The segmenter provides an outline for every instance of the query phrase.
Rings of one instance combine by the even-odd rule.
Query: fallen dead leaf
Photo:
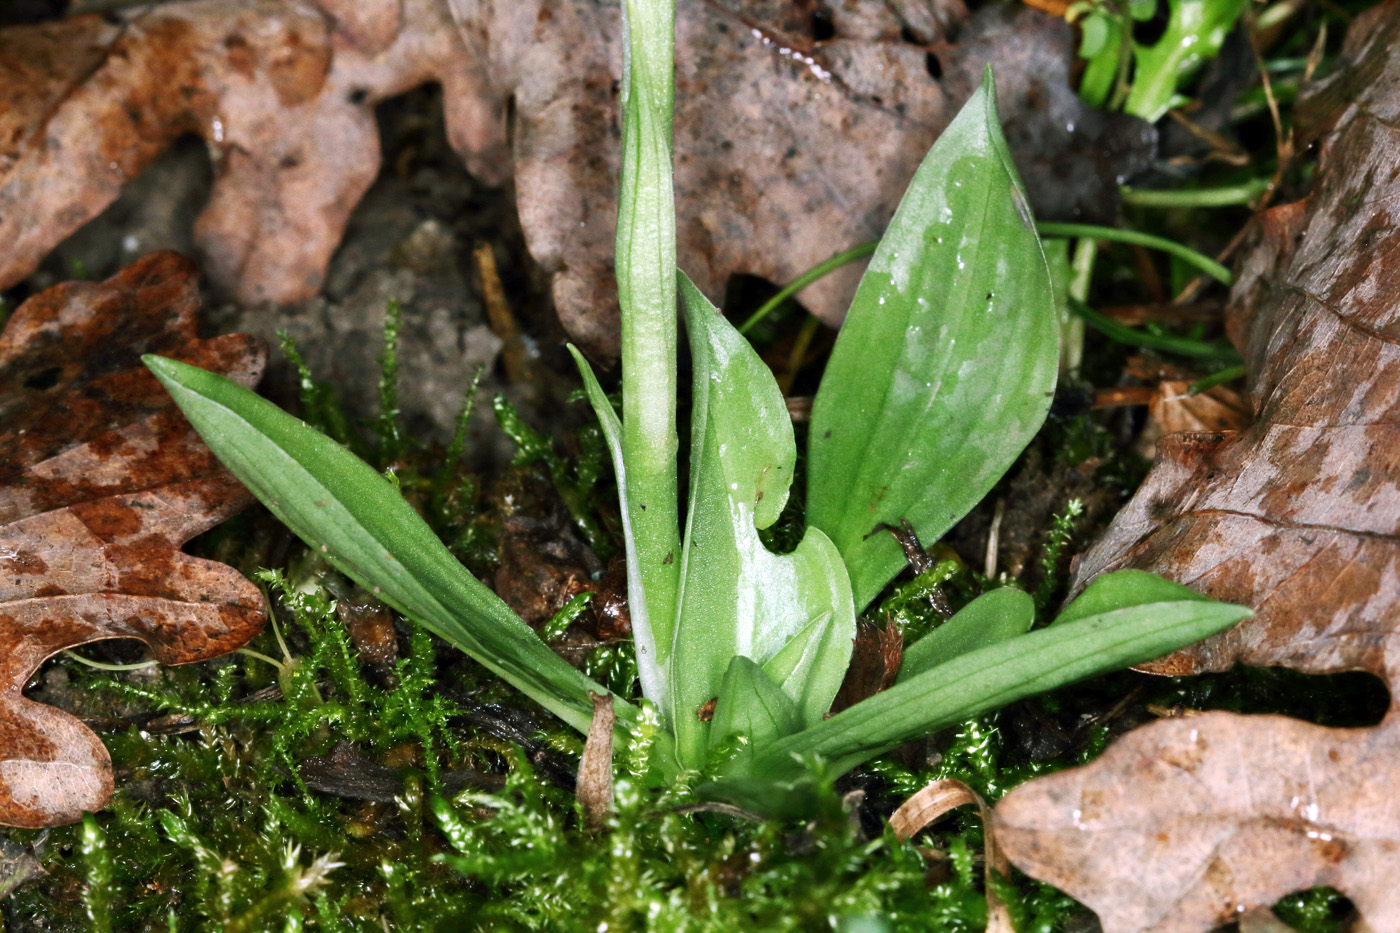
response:
[[[613,812],[613,780],[612,767],[615,714],[612,694],[600,695],[590,692],[594,707],[592,720],[579,766],[576,789],[576,797],[583,811],[585,822],[589,829],[596,831],[605,827]]]
[[[431,80],[442,84],[449,138],[474,175],[499,182],[513,165],[521,221],[531,253],[552,276],[556,306],[571,337],[594,356],[616,356],[618,323],[611,261],[614,235],[621,34],[618,5],[573,0],[204,0],[189,0],[119,14],[115,23],[94,17],[0,31],[0,241],[0,288],[24,278],[53,246],[98,213],[177,136],[198,135],[209,145],[217,180],[194,230],[211,279],[245,303],[297,301],[315,295],[349,216],[380,166],[374,104]],[[1108,220],[1117,206],[1117,182],[1146,166],[1155,146],[1155,130],[1135,118],[1086,109],[1069,85],[1074,36],[1065,22],[1030,9],[990,7],[969,20],[960,0],[850,0],[823,19],[800,0],[711,0],[679,6],[676,167],[681,262],[705,291],[717,295],[735,271],[786,282],[835,251],[878,237],[923,154],[977,84],[986,61],[994,62],[1008,138],[1038,213],[1061,219]],[[848,267],[807,288],[802,300],[829,324],[840,321],[860,271]]]
[[[1392,790],[1400,774],[1400,631],[1400,309],[1393,297],[1400,292],[1400,167],[1394,156],[1400,100],[1400,5],[1392,0],[1356,18],[1337,71],[1299,103],[1299,123],[1331,128],[1322,148],[1314,191],[1304,202],[1271,210],[1258,223],[1228,308],[1230,333],[1248,363],[1255,422],[1239,433],[1175,435],[1159,443],[1159,458],[1138,494],[1079,565],[1076,585],[1124,565],[1154,570],[1220,599],[1250,604],[1256,615],[1230,632],[1157,662],[1150,669],[1175,674],[1222,670],[1234,664],[1285,665],[1316,674],[1365,669],[1391,686],[1392,706],[1380,726],[1366,730],[1329,729],[1283,718],[1216,713],[1155,724],[1126,736],[1092,765],[1025,784],[1000,801],[994,822],[1012,862],[1095,908],[1106,931],[1202,932],[1298,889],[1331,884],[1354,901],[1368,930],[1400,930],[1400,888],[1393,883],[1400,849],[1400,813]]]
[[[991,819],[991,811],[983,798],[964,782],[949,778],[934,781],[909,797],[889,818],[890,827],[898,840],[907,841],[950,811],[964,805],[975,805],[984,824],[984,856],[986,873],[989,881],[993,873],[1009,877],[1010,867],[997,842]],[[1014,933],[1015,929],[1008,910],[990,883],[985,888],[988,914],[986,933]]]
[[[198,294],[192,263],[165,252],[142,259],[105,283],[67,283],[32,297],[14,312],[0,338],[0,659],[0,824],[33,828],[71,822],[104,805],[112,790],[111,760],[99,739],[73,715],[23,698],[21,689],[46,658],[66,648],[106,638],[140,638],[164,664],[188,663],[217,656],[242,645],[260,630],[264,620],[260,591],[230,567],[181,554],[180,545],[251,503],[251,497],[214,459],[138,359],[145,352],[161,353],[224,373],[247,386],[257,382],[266,355],[259,341],[241,334],[201,341],[195,335]]]
[[[7,247],[0,261],[0,288],[27,276],[52,247],[115,200],[121,189],[178,137],[196,134],[208,143],[216,175],[209,202],[199,216],[195,231],[209,276],[245,303],[295,301],[315,295],[350,213],[378,173],[380,154],[373,105],[431,80],[442,83],[450,141],[479,178],[499,182],[507,165],[502,100],[487,96],[483,62],[467,52],[441,0],[321,0],[319,6],[298,0],[196,0],[125,11],[113,22],[94,16],[0,31],[0,239]]]

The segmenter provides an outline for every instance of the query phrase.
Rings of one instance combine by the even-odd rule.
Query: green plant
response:
[[[1187,102],[1177,91],[1178,85],[1218,53],[1231,29],[1250,4],[1245,0],[1168,0],[1168,19],[1163,32],[1153,43],[1140,42],[1133,34],[1135,24],[1153,19],[1158,6],[1157,0],[1079,0],[1070,6],[1066,17],[1081,26],[1080,57],[1087,60],[1080,86],[1080,96],[1091,105],[1119,108],[1154,123],[1170,109]]]
[[[1049,274],[1027,203],[998,125],[991,73],[920,166],[862,281],[814,404],[809,457],[807,531],[791,554],[772,554],[758,536],[784,510],[796,456],[793,428],[774,378],[747,342],[676,268],[671,184],[672,6],[668,0],[629,0],[617,265],[623,316],[623,414],[619,418],[581,354],[573,352],[612,455],[621,501],[630,603],[643,702],[614,698],[619,736],[655,732],[645,780],[662,784],[701,771],[700,793],[774,815],[808,808],[814,773],[829,779],[901,742],[1082,677],[1149,659],[1223,629],[1249,613],[1147,574],[1125,571],[1099,579],[1047,627],[1032,632],[1033,600],[1013,590],[988,592],[913,645],[896,686],[826,719],[849,662],[856,617],[905,564],[904,552],[881,527],[908,521],[924,540],[937,539],[992,487],[1044,421],[1057,374],[1058,328]],[[567,664],[453,557],[388,480],[330,439],[227,380],[176,361],[150,356],[146,361],[214,451],[279,518],[349,577],[467,653],[578,730],[587,731],[599,685]],[[681,295],[694,368],[690,484],[683,535],[677,489],[676,294]]]

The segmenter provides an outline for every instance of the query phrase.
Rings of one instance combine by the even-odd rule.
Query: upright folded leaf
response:
[[[671,712],[681,760],[689,766],[703,765],[710,725],[699,718],[699,710],[718,695],[721,682],[734,656],[745,656],[760,666],[776,656],[789,641],[808,630],[813,622],[831,616],[835,635],[826,630],[817,642],[828,649],[817,664],[785,666],[783,686],[792,700],[821,717],[840,684],[836,677],[825,697],[806,690],[813,677],[791,677],[796,670],[819,671],[848,664],[855,615],[848,579],[838,551],[821,531],[811,528],[791,555],[769,553],[757,532],[777,520],[787,498],[795,459],[795,442],[790,419],[774,377],[749,344],[683,275],[681,285],[694,370],[690,504],[682,553],[680,604],[671,663]]]
[[[634,628],[639,633],[639,649],[650,638],[658,665],[665,665],[673,636],[669,628],[677,606],[679,531],[676,407],[677,340],[675,211],[672,178],[674,0],[624,0],[624,74],[621,86],[622,145],[615,260],[621,316],[623,411],[615,460],[626,463],[624,527],[628,553],[628,595]],[[664,684],[643,680],[643,693],[663,707]]]
[[[891,535],[871,534],[880,524],[909,520],[924,541],[936,540],[986,494],[1032,437],[1048,410],[1058,365],[1058,331],[1050,277],[1023,190],[998,124],[991,72],[934,146],[917,172],[864,277],[833,352],[813,406],[808,479],[808,520],[835,541],[849,569],[857,605],[863,608],[904,564],[903,554]]]

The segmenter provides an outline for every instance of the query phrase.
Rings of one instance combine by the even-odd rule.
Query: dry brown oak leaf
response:
[[[1154,724],[1127,735],[1089,766],[1025,784],[996,807],[996,831],[1012,861],[1033,876],[1055,884],[1097,911],[1106,931],[1203,932],[1298,889],[1328,884],[1350,897],[1370,931],[1400,931],[1400,662],[1400,179],[1400,6],[1392,1],[1359,16],[1349,33],[1339,69],[1299,101],[1300,132],[1323,139],[1314,189],[1305,200],[1264,214],[1244,255],[1228,312],[1231,335],[1249,363],[1255,422],[1240,433],[1164,437],[1157,462],[1140,491],[1078,566],[1077,586],[1107,570],[1128,566],[1160,572],[1216,598],[1250,604],[1257,614],[1227,633],[1155,663],[1152,669],[1173,674],[1224,670],[1233,664],[1284,665],[1313,673],[1368,670],[1388,682],[1392,700],[1383,722],[1371,729],[1326,728],[1280,717],[1215,713]]]
[[[621,40],[620,5],[571,0],[193,0],[139,9],[112,23],[93,17],[0,31],[0,283],[1,288],[29,274],[53,246],[99,212],[176,137],[193,134],[206,140],[215,166],[215,186],[194,230],[210,279],[245,303],[298,301],[315,295],[351,211],[376,176],[380,159],[374,104],[428,81],[442,84],[449,138],[473,175],[496,182],[513,172],[527,247],[552,278],[555,303],[569,335],[595,356],[616,356],[618,323],[613,272]],[[990,7],[970,20],[960,0],[848,0],[824,18],[800,0],[699,0],[678,5],[676,177],[681,265],[713,296],[736,271],[786,282],[836,251],[878,237],[925,151],[973,90],[987,61],[995,63],[1005,127],[1037,212],[1058,219],[1105,220],[1117,207],[1117,181],[1145,167],[1155,147],[1155,131],[1139,119],[1087,109],[1069,85],[1075,38],[1065,22],[1015,4]],[[809,287],[802,298],[824,321],[840,321],[860,271],[849,267]]]
[[[251,496],[216,461],[138,358],[146,352],[160,353],[218,371],[250,387],[261,373],[266,351],[256,339],[242,335],[196,340],[197,286],[192,263],[170,252],[139,260],[105,283],[67,283],[40,293],[18,307],[0,334],[0,717],[0,824],[25,827],[60,825],[103,806],[113,791],[112,763],[101,741],[73,715],[22,697],[23,686],[45,659],[66,648],[109,638],[141,638],[163,664],[203,661],[239,647],[262,629],[264,615],[259,590],[230,567],[182,554],[181,545],[251,503]]]

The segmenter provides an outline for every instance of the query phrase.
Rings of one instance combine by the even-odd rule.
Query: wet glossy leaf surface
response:
[[[1049,272],[997,120],[992,88],[984,83],[929,153],[872,259],[840,335],[813,405],[808,486],[809,521],[832,537],[848,567],[858,608],[863,608],[906,562],[893,537],[872,531],[908,520],[923,541],[934,542],[986,494],[1032,437],[1047,413],[1058,366],[1058,330]]]

